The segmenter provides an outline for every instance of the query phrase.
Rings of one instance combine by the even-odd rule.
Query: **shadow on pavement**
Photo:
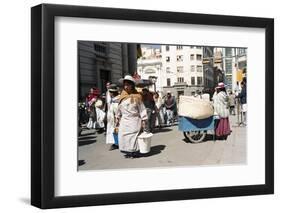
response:
[[[83,140],[79,139],[78,144],[79,146],[83,146],[92,144],[96,142],[96,139],[94,139],[90,140],[90,139],[85,140],[81,139]]]
[[[84,133],[78,136],[81,137],[91,135],[97,134],[94,132],[86,132],[88,133]],[[83,131],[82,130],[82,132],[83,132]]]
[[[162,127],[163,128],[158,129],[160,128],[155,129],[153,133],[153,134],[156,133],[166,132],[173,131],[173,129]]]
[[[204,139],[203,142],[209,141],[213,141],[217,139],[216,138],[213,134],[207,134]]]
[[[96,138],[96,136],[94,135],[91,136],[87,135],[83,136],[85,135],[81,136],[79,136],[78,140],[80,141],[90,139]]]
[[[86,163],[85,160],[79,160],[78,162],[78,166],[81,166],[85,164]]]
[[[163,151],[161,150],[164,150],[166,146],[164,145],[158,145],[151,147],[151,149],[149,153],[145,154],[141,154],[141,157],[148,157],[159,154]]]

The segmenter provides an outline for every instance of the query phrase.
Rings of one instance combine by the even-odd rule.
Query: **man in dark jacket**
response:
[[[155,112],[156,108],[155,107],[155,103],[153,97],[153,96],[150,91],[146,88],[144,88],[143,87],[142,92],[143,103],[146,108],[147,114],[148,120],[147,118],[146,130],[150,132],[154,132],[154,128],[155,114],[156,116]]]
[[[242,119],[242,124],[246,125],[246,120],[247,104],[247,95],[246,82],[244,81],[241,82],[241,87],[242,87],[241,91],[238,95],[237,98],[239,98],[241,106],[241,111],[243,116]]]
[[[164,100],[164,105],[166,109],[167,121],[167,125],[169,125],[170,126],[173,122],[175,114],[176,112],[177,114],[176,107],[177,109],[176,102],[176,101],[174,97],[172,96],[170,91],[167,91],[167,95],[165,101]]]

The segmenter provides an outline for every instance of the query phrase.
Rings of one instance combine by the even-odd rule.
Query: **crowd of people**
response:
[[[171,126],[177,119],[177,103],[176,98],[172,95],[171,91],[167,91],[164,95],[158,92],[152,92],[147,88],[142,88],[141,91],[136,89],[136,82],[132,76],[128,75],[121,79],[122,87],[122,91],[116,84],[106,83],[106,93],[101,95],[97,88],[91,88],[85,99],[85,105],[83,109],[87,109],[84,114],[88,114],[88,119],[83,118],[83,113],[79,113],[79,122],[81,126],[87,120],[86,125],[88,129],[96,129],[100,132],[106,132],[106,144],[109,144],[109,150],[119,149],[123,153],[125,158],[134,158],[139,157],[137,138],[141,132],[154,132],[156,128],[161,128],[164,126]],[[246,79],[241,84],[241,88],[234,91],[227,92],[226,87],[223,82],[220,82],[215,89],[215,91],[212,95],[209,90],[197,91],[192,94],[194,97],[204,99],[208,101],[212,101],[216,118],[215,131],[216,136],[226,138],[231,132],[229,116],[236,114],[236,108],[241,106],[242,118],[241,122],[246,126],[247,99]]]
[[[152,92],[146,87],[137,90],[135,81],[132,76],[128,75],[121,79],[122,85],[122,91],[116,84],[106,83],[107,90],[105,94],[100,94],[100,91],[96,88],[91,88],[85,99],[85,104],[80,108],[79,119],[80,128],[84,123],[88,129],[96,129],[99,133],[106,132],[106,144],[110,145],[109,150],[119,149],[123,153],[126,158],[135,158],[138,152],[137,141],[137,137],[142,131],[153,133],[156,128],[161,128],[165,125],[171,125],[176,121],[177,107],[175,98],[169,90],[162,98],[158,92]]]

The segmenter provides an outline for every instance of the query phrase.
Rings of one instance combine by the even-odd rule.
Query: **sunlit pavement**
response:
[[[96,130],[83,130],[78,142],[78,170],[98,170],[111,169],[134,168],[165,167],[209,165],[220,165],[241,164],[245,164],[247,159],[246,152],[247,151],[246,134],[247,127],[237,125],[237,117],[233,116],[230,116],[232,134],[225,140],[213,140],[212,131],[207,137],[205,141],[196,144],[188,142],[184,137],[183,133],[178,130],[178,126],[176,124],[170,127],[165,127],[161,129],[156,129],[152,139],[151,152],[139,158],[129,159],[124,157],[122,153],[118,149],[116,150],[109,151],[109,145],[105,143],[105,134],[96,132]]]

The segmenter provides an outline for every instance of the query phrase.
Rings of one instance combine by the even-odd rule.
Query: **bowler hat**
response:
[[[112,84],[110,85],[108,90],[110,91],[108,92],[117,92],[118,90],[118,88],[116,84]]]
[[[126,77],[120,79],[119,81],[122,83],[124,83],[125,80],[128,81],[132,82],[135,86],[135,82],[136,83],[134,78],[132,76],[128,75],[124,76]]]
[[[216,88],[225,88],[225,84],[223,82],[219,82]]]

